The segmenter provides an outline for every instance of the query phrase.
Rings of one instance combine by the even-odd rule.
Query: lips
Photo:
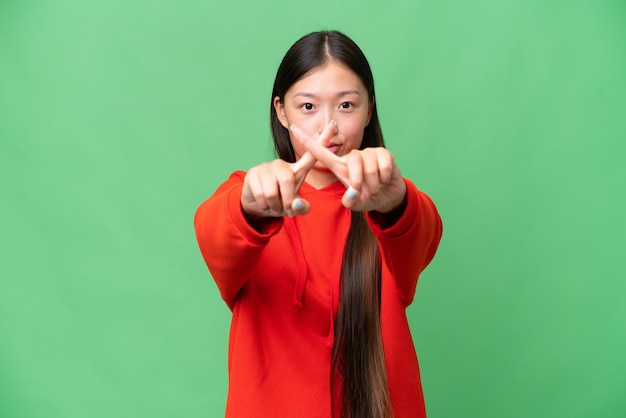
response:
[[[340,146],[339,144],[331,143],[327,146],[327,148],[328,150],[334,153],[335,153],[339,150]]]

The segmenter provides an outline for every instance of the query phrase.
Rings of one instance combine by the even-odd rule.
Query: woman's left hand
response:
[[[336,155],[296,126],[292,125],[290,129],[293,137],[301,143],[317,160],[322,162],[348,189],[342,198],[342,202],[345,207],[355,211],[377,211],[383,213],[388,213],[400,206],[406,196],[406,186],[393,156],[388,150],[382,147],[368,148],[361,150],[353,150],[347,154],[340,157]]]

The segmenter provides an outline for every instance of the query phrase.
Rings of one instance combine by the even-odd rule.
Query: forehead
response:
[[[314,68],[295,83],[291,87],[287,92],[287,96],[291,96],[302,92],[311,93],[322,93],[326,92],[330,93],[348,90],[355,90],[364,95],[368,94],[359,76],[347,67],[334,61],[329,61],[323,65]]]

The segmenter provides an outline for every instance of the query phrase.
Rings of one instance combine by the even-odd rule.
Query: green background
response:
[[[285,51],[300,36],[316,29],[337,28],[354,38],[369,58],[377,83],[379,112],[386,139],[403,172],[436,201],[445,224],[444,238],[433,264],[422,275],[415,301],[408,312],[421,366],[429,417],[626,417],[626,145],[626,4],[623,0],[553,1],[321,1],[313,2],[0,0],[0,416],[9,418],[52,417],[215,417],[223,415],[227,385],[226,360],[230,316],[197,250],[192,222],[195,209],[234,169],[246,169],[272,157],[267,113],[274,74]]]

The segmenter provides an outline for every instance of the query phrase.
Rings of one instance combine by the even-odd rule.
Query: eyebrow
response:
[[[341,97],[352,94],[357,94],[355,95],[361,96],[361,93],[357,90],[345,90],[338,93],[337,93],[336,97]],[[314,93],[302,92],[298,92],[293,95],[293,97],[317,98],[317,95],[313,94]]]

